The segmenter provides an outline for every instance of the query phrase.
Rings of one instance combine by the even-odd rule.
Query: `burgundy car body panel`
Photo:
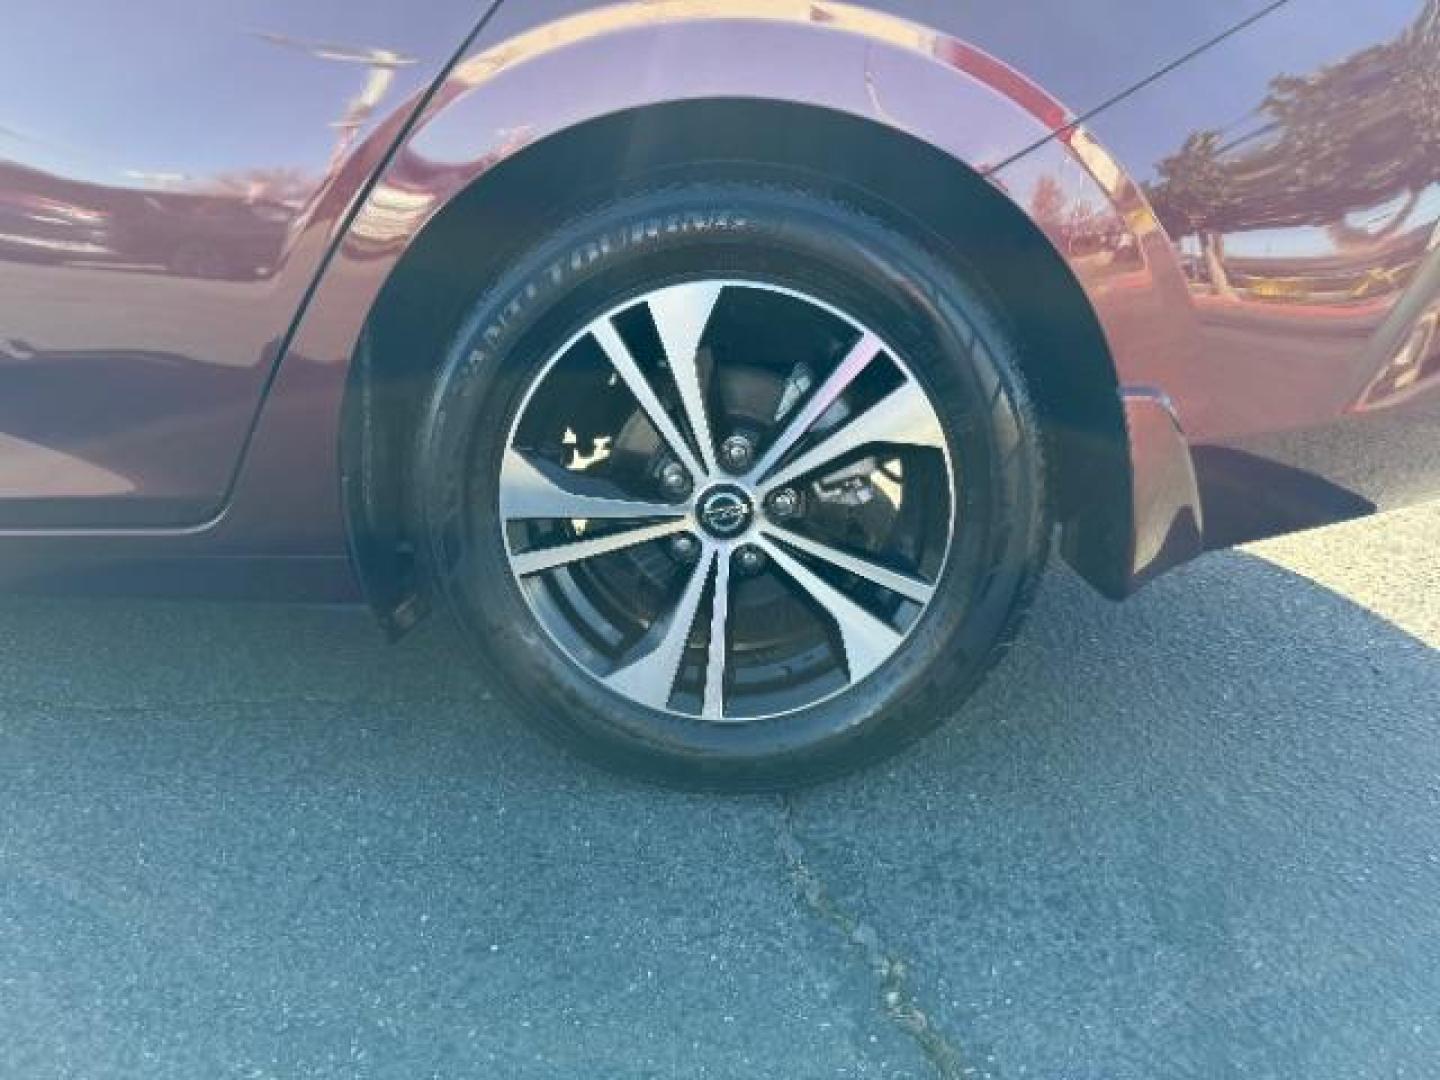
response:
[[[1294,0],[1086,122],[1132,180],[1146,188],[1167,238],[1181,253],[1186,297],[1163,315],[1182,331],[1171,347],[1136,348],[1121,368],[1124,382],[1164,388],[1191,446],[1204,505],[1206,546],[1221,546],[1440,496],[1440,35],[1440,4],[1433,0],[1376,0],[1362,5]]]
[[[886,0],[859,7],[817,0],[662,0],[601,6],[587,0],[505,0],[442,83],[350,221],[344,214],[422,96],[423,75],[462,40],[484,4],[430,0],[425,5],[350,4],[324,36],[421,56],[365,129],[343,153],[313,134],[304,146],[261,140],[254,166],[323,160],[311,208],[296,214],[278,270],[254,281],[201,281],[202,272],[154,275],[126,315],[83,314],[72,323],[76,346],[113,373],[97,385],[139,431],[72,431],[71,443],[0,408],[0,476],[20,479],[3,493],[44,512],[47,478],[23,457],[38,444],[141,484],[119,497],[81,467],[63,483],[90,485],[88,507],[106,506],[105,532],[10,529],[0,540],[0,576],[80,580],[77,567],[150,564],[169,582],[179,573],[328,595],[347,589],[337,447],[347,372],[373,301],[414,236],[464,187],[553,132],[624,109],[687,98],[750,97],[820,105],[907,132],[987,175],[1045,231],[1092,302],[1119,374],[1135,474],[1130,577],[1136,583],[1210,544],[1340,517],[1440,491],[1435,432],[1440,361],[1435,243],[1438,119],[1423,110],[1378,116],[1347,144],[1362,180],[1292,194],[1283,208],[1252,207],[1265,175],[1294,176],[1313,144],[1291,139],[1261,105],[1273,81],[1288,74],[1318,85],[1347,56],[1382,94],[1399,58],[1433,47],[1436,0],[1378,0],[1361,11],[1337,0],[1226,0],[1183,8],[1134,0],[1041,0],[1025,5],[959,5],[940,0]],[[157,349],[136,327],[200,304],[220,288],[234,303],[182,333],[161,364],[230,357],[249,381],[221,392],[213,379],[163,381],[177,429],[147,424],[141,370],[114,363],[125,348]],[[176,516],[223,495],[271,361],[327,250],[333,250],[279,368],[225,510],[207,524],[177,529],[120,505],[132,493]],[[118,266],[37,266],[0,253],[0,272],[47,297],[51,282],[76,308],[96,296],[96,284],[139,278]],[[1194,133],[1220,132],[1221,153],[1178,155]],[[214,32],[193,18],[174,27],[173,50]],[[0,176],[0,208],[28,199],[26,184]],[[263,230],[241,223],[228,248],[250,250]],[[195,129],[225,112],[212,102],[187,118]],[[1385,153],[1407,162],[1404,175],[1375,166]],[[10,285],[0,304],[0,340],[8,337]],[[358,19],[381,19],[389,36],[354,29]],[[273,109],[285,94],[255,89],[255,100]],[[78,512],[69,498],[50,506],[63,522]],[[1202,196],[1213,178],[1226,197],[1210,207]],[[84,229],[46,209],[49,228]],[[12,353],[3,377],[33,358]],[[189,462],[162,460],[166,440]]]
[[[67,0],[6,10],[0,68],[0,298],[0,526],[190,525],[205,520],[222,507],[281,343],[350,205],[393,143],[418,96],[447,65],[488,6],[488,0],[352,4],[247,0],[219,5],[160,0],[137,7],[104,0]]]

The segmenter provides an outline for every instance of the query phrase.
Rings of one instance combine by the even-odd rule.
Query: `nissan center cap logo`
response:
[[[706,493],[700,501],[697,516],[704,529],[712,535],[721,538],[736,536],[749,525],[753,512],[751,500],[745,492],[734,486],[720,486]]]

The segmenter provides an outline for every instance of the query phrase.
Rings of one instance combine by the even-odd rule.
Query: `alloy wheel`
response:
[[[883,666],[920,622],[945,570],[955,524],[957,469],[935,406],[902,359],[859,320],[812,296],[770,282],[701,279],[666,285],[619,303],[590,322],[539,364],[516,412],[500,468],[499,513],[510,571],[533,615],[566,656],[610,691],[643,706],[710,723],[737,723],[779,717],[843,693]]]

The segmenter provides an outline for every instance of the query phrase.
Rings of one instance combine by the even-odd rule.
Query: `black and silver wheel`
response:
[[[416,460],[425,564],[526,711],[594,757],[681,781],[761,787],[812,780],[877,757],[943,720],[989,665],[1029,593],[1045,552],[1038,438],[1004,332],[979,293],[933,254],[868,216],[803,194],[727,183],[641,194],[591,214],[532,251],[475,307],[438,382]]]

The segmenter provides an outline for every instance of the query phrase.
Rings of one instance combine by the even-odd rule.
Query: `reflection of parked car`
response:
[[[66,262],[109,263],[140,269],[164,269],[183,276],[248,279],[269,274],[279,257],[293,210],[282,204],[262,198],[186,192],[149,193],[133,189],[66,182],[46,173],[0,164],[0,249],[16,256]]]
[[[892,752],[952,713],[1014,638],[1058,529],[1062,553],[1087,581],[1116,599],[1206,549],[1440,494],[1440,111],[1440,0],[1120,5],[1125,33],[1096,32],[1118,5],[1042,0],[1015,5],[840,0],[363,0],[309,11],[317,44],[291,36],[294,4],[243,0],[167,8],[163,28],[142,6],[92,5],[83,21],[38,3],[7,14],[0,100],[26,137],[1,132],[0,232],[0,573],[16,584],[367,599],[395,634],[442,605],[526,712],[593,758],[687,783],[768,787],[821,778]],[[215,57],[204,76],[178,58]]]
[[[284,242],[290,211],[284,206],[215,195],[176,193],[147,195],[141,200],[138,212],[126,217],[126,225],[118,238],[117,258],[140,264],[164,267],[179,275],[206,278],[252,278],[272,272]]]

